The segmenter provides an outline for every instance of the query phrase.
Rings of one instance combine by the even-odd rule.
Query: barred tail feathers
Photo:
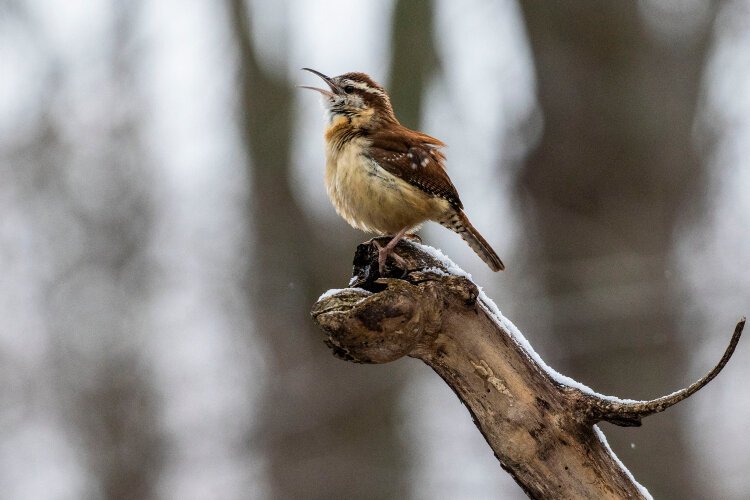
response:
[[[455,232],[461,236],[475,252],[492,270],[496,272],[504,269],[505,267],[502,261],[489,244],[474,227],[470,222],[468,218],[462,210],[458,210],[439,222],[443,226]]]

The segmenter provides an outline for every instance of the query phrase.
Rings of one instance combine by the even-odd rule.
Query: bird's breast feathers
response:
[[[365,137],[355,137],[344,142],[327,140],[326,185],[328,194],[336,210],[348,223],[357,228],[379,234],[394,234],[404,227],[415,227],[434,216],[450,208],[449,203],[445,200],[431,196],[381,167],[367,152],[372,143]]]

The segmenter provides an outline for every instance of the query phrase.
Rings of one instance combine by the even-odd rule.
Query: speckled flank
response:
[[[375,162],[364,157],[364,152],[369,145],[367,138],[358,137],[343,143],[336,141],[336,129],[340,127],[342,134],[346,127],[334,124],[329,130],[326,172],[326,185],[329,196],[337,212],[351,225],[362,230],[379,234],[394,234],[405,227],[416,228],[430,218],[431,214],[448,212],[452,208],[446,200],[434,197],[410,185],[405,181],[391,174],[382,168]]]

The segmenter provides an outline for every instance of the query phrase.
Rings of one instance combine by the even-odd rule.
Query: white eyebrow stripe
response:
[[[382,97],[386,97],[382,90],[376,88],[370,87],[367,83],[363,82],[348,80],[348,79],[343,82],[346,85],[350,85],[354,87],[369,93],[381,96]]]

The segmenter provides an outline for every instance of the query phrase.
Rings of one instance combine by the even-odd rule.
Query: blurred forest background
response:
[[[0,0],[0,497],[12,499],[335,499],[516,499],[524,496],[498,464],[456,397],[428,368],[411,359],[384,366],[359,366],[333,359],[308,315],[322,291],[347,285],[355,245],[368,237],[346,226],[324,196],[323,112],[315,95],[294,88],[316,80],[298,69],[305,65],[333,75],[358,69],[387,84],[400,120],[448,142],[448,166],[472,219],[509,266],[506,272],[492,275],[458,237],[433,224],[422,232],[425,242],[441,248],[480,282],[551,366],[607,394],[652,399],[695,381],[718,360],[737,320],[750,305],[750,1],[644,0],[631,2],[514,0],[276,1]],[[748,437],[750,354],[746,339],[719,378],[691,399],[632,430],[603,425],[613,449],[641,482],[659,499],[747,499],[750,489]]]

